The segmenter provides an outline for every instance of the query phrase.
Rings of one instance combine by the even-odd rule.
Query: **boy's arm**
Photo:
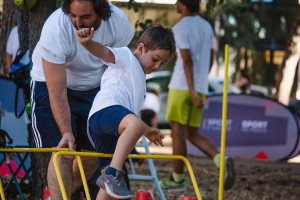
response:
[[[94,27],[90,28],[84,28],[77,31],[76,34],[78,40],[82,46],[86,49],[93,55],[101,59],[106,62],[115,63],[115,58],[113,53],[106,47],[100,43],[96,42],[92,40],[94,33]]]

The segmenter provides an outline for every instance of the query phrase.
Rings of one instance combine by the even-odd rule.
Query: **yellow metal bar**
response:
[[[227,111],[227,97],[228,77],[228,71],[229,51],[229,45],[225,45],[225,67],[224,82],[223,99],[222,118],[222,125],[221,144],[221,151],[220,155],[221,155],[220,163],[219,182],[219,193],[218,200],[223,200],[224,180],[224,172],[225,166],[224,168],[225,158],[225,153],[226,135],[226,131]]]
[[[2,184],[2,179],[0,176],[0,192],[1,200],[5,200],[5,196]]]
[[[109,154],[85,152],[72,152],[68,151],[68,152],[61,151],[59,152],[58,152],[54,155],[53,160],[54,165],[58,179],[60,188],[63,196],[63,200],[67,200],[67,197],[64,185],[61,176],[57,160],[58,156],[63,155],[85,156],[96,157],[113,157],[113,154]],[[189,162],[186,158],[182,156],[170,155],[129,155],[128,158],[145,159],[178,159],[183,161],[187,166],[195,191],[198,200],[202,200],[200,193],[194,174],[191,166]]]
[[[84,171],[82,163],[80,156],[76,156],[76,157],[78,164],[82,180],[86,196],[87,200],[91,200],[91,199],[88,187],[87,182]]]
[[[67,148],[0,148],[0,152],[52,152],[65,151],[69,151],[69,149]]]
[[[67,200],[68,199],[67,196],[63,182],[61,174],[57,160],[57,158],[59,154],[57,153],[56,153],[53,158],[54,167],[57,175],[57,177],[61,191],[63,199],[63,200]]]

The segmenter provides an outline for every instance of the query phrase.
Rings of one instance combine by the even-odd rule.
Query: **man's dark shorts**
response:
[[[62,137],[59,129],[53,116],[50,105],[48,92],[47,87],[45,82],[32,81],[31,86],[31,94],[32,116],[32,125],[34,136],[35,143],[37,148],[49,148],[56,147],[59,143]],[[87,133],[87,118],[95,96],[99,90],[99,87],[88,91],[78,91],[69,89],[67,90],[68,100],[71,112],[71,121],[72,129],[74,136],[76,140],[76,149],[78,150],[83,149],[93,151],[95,151],[88,138]]]
[[[118,132],[118,128],[120,123],[124,116],[128,114],[134,114],[126,108],[120,105],[114,105],[105,108],[97,112],[91,116],[88,122],[89,130],[89,134],[97,152],[100,153],[113,154],[115,150],[119,136]],[[98,159],[99,165],[100,170],[110,164],[112,158],[103,158],[99,157]]]

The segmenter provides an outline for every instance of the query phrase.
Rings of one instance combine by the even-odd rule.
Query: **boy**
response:
[[[148,74],[158,69],[174,55],[175,51],[175,43],[173,34],[171,30],[160,26],[156,26],[147,29],[138,42],[137,48],[132,54],[127,47],[119,48],[114,48],[106,47],[99,43],[92,41],[94,32],[94,28],[85,28],[77,31],[76,35],[80,43],[84,47],[92,54],[103,61],[108,67],[101,80],[101,89],[95,97],[89,116],[88,123],[89,138],[97,152],[114,154],[113,158],[98,158],[100,168],[104,169],[101,176],[98,178],[97,183],[101,188],[96,199],[109,199],[112,197],[122,199],[130,198],[132,196],[124,181],[124,171],[121,170],[123,163],[135,145],[139,138],[143,135],[156,145],[164,146],[162,140],[164,137],[158,129],[148,126],[140,119],[137,116],[142,107],[144,101],[146,85],[145,74]]]

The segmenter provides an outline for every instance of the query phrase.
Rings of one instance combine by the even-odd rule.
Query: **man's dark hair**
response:
[[[165,28],[160,25],[157,26],[149,27],[142,35],[139,40],[138,43],[143,43],[146,48],[147,52],[149,50],[164,49],[169,51],[170,55],[174,55],[176,50],[174,36],[172,30],[169,28]]]
[[[107,0],[65,0],[62,6],[62,8],[65,14],[69,14],[70,12],[70,6],[73,1],[89,1],[93,3],[94,7],[94,9],[97,15],[104,20],[108,20],[111,14],[110,6],[109,5]]]
[[[193,13],[199,13],[200,7],[200,0],[180,0],[181,3],[187,6],[188,10]]]

